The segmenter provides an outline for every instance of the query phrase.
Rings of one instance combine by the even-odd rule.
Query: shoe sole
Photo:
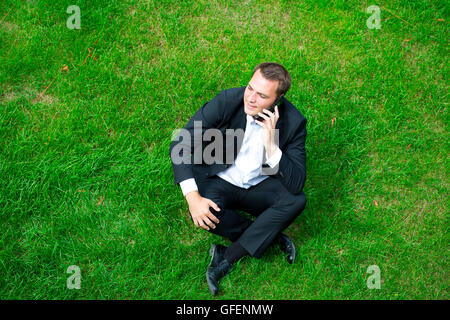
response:
[[[286,258],[286,260],[287,260],[289,264],[293,264],[295,262],[296,256],[296,248],[292,240],[291,241],[292,245],[294,254],[293,253],[292,262],[290,261],[289,256],[289,254]]]
[[[294,244],[292,241],[292,245],[294,253],[293,255],[292,262],[289,260],[289,256],[288,259],[288,263],[293,264],[295,262],[296,254],[296,249]]]
[[[208,289],[213,296],[215,296],[217,293],[217,289],[215,292],[212,288],[212,285],[209,280],[208,278],[208,274],[206,274],[206,277]],[[211,257],[211,259],[208,268],[210,267],[214,257],[214,253],[216,249],[216,245],[213,244],[210,248],[209,253],[209,254]]]
[[[211,259],[208,267],[210,267],[212,263],[214,257],[214,253],[216,249],[216,245],[213,244],[210,248],[209,251],[209,256],[211,256]]]
[[[209,255],[212,256],[213,256],[216,246],[214,243],[213,246],[212,244],[209,250]]]
[[[209,292],[214,296],[216,296],[218,291],[219,290],[214,290],[213,287],[212,283],[210,283],[210,282],[207,276],[206,275],[207,284]]]

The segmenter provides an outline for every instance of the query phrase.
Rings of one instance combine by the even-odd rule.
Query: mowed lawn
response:
[[[200,107],[223,89],[247,85],[254,66],[265,61],[278,61],[290,71],[294,83],[286,96],[307,119],[307,180],[304,190],[308,201],[305,210],[286,231],[297,245],[297,262],[289,266],[278,248],[271,247],[261,259],[243,258],[221,284],[218,299],[449,299],[448,179],[449,175],[448,47],[449,11],[446,1],[212,1],[31,1],[2,0],[0,7],[0,299],[211,299],[204,276],[209,262],[208,249],[212,243],[230,244],[226,240],[195,227],[189,217],[188,207],[179,187],[174,184],[169,149],[173,130],[181,128]],[[81,30],[66,27],[69,5],[78,5],[81,12]],[[381,29],[369,29],[365,22],[372,15],[365,10],[371,5],[378,5],[381,11]],[[81,271],[81,289],[67,288],[68,268],[75,264]],[[368,289],[369,266],[379,266],[380,289]]]

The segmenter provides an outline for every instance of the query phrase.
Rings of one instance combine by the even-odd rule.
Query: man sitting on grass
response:
[[[258,259],[272,243],[277,243],[286,255],[289,263],[293,263],[295,258],[295,248],[290,238],[282,233],[303,210],[306,204],[306,197],[302,191],[306,178],[306,159],[305,142],[307,133],[305,117],[284,96],[290,87],[291,77],[282,65],[275,63],[263,63],[255,67],[252,77],[246,87],[234,88],[222,91],[196,112],[179,135],[175,138],[170,147],[175,183],[179,184],[189,206],[192,220],[196,226],[229,239],[233,243],[228,247],[213,244],[210,249],[211,261],[206,273],[208,288],[213,295],[217,294],[219,280],[229,273],[233,264],[247,254]],[[215,162],[204,160],[195,161],[210,150],[204,141],[212,141],[204,134],[210,129],[214,129],[224,136],[214,142],[226,141],[226,145],[221,148],[215,148]],[[240,132],[244,132],[238,138],[237,146],[229,144],[230,133]],[[246,212],[256,217],[253,221],[236,212],[235,210]],[[272,112],[268,110],[276,101],[276,105]],[[205,135],[198,139],[199,132]],[[224,158],[233,160],[227,162]]]

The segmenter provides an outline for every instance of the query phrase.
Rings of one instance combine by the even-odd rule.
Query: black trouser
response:
[[[271,176],[258,184],[247,189],[238,187],[217,176],[207,178],[195,178],[201,196],[209,199],[216,203],[221,210],[217,211],[212,208],[209,209],[220,221],[210,232],[227,238],[233,242],[238,241],[240,245],[248,251],[251,256],[259,258],[281,232],[288,227],[293,220],[302,212],[306,204],[306,198],[303,192],[297,195],[290,193],[279,180]],[[249,213],[257,218],[253,221],[234,211],[238,210]]]

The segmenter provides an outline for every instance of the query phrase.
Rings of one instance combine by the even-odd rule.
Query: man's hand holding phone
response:
[[[265,147],[268,157],[269,158],[275,153],[278,147],[275,141],[275,136],[276,124],[279,118],[278,106],[275,106],[274,114],[266,109],[262,111],[265,113],[258,113],[260,117],[264,119],[263,121],[259,121],[255,119],[256,123],[257,123],[264,128],[262,135],[263,143]]]
[[[215,229],[215,223],[219,223],[219,219],[210,212],[209,208],[212,207],[215,211],[220,211],[220,208],[212,200],[205,198],[200,195],[198,191],[194,191],[186,194],[186,199],[189,205],[189,209],[193,220],[195,225],[202,228],[206,230]]]

